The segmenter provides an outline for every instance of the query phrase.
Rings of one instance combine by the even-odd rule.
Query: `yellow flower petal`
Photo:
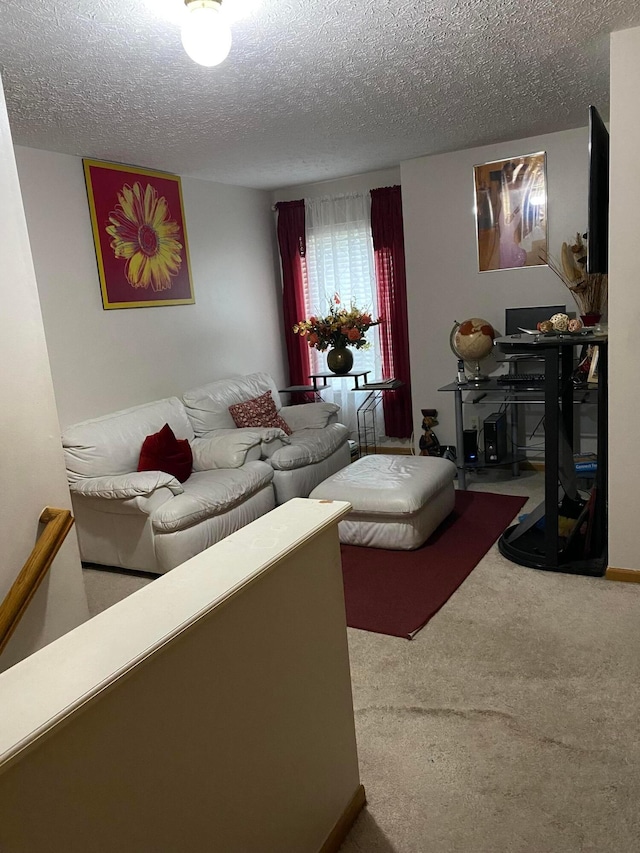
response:
[[[129,281],[135,288],[142,284],[142,270],[145,259],[145,257],[142,253],[136,252],[130,259],[127,265],[127,277]]]
[[[109,223],[104,229],[112,239],[110,244],[116,258],[125,259],[125,273],[130,284],[134,287],[151,287],[156,290],[170,289],[173,276],[177,275],[182,264],[182,244],[178,239],[181,229],[177,222],[171,219],[168,203],[164,197],[158,198],[157,189],[150,183],[144,189],[139,181],[132,186],[125,184],[117,194],[118,204],[109,214]]]

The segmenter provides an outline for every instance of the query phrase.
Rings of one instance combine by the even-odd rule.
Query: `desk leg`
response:
[[[545,537],[545,567],[551,569],[558,568],[558,491],[560,414],[559,387],[559,355],[557,347],[549,347],[545,354]]]
[[[456,462],[458,474],[458,484],[460,489],[466,490],[466,477],[464,452],[463,419],[463,414],[462,391],[456,388],[455,395],[455,416],[456,438]]]
[[[519,413],[517,404],[513,404],[509,406],[510,412],[511,447],[512,452],[515,458],[518,454],[517,450],[519,439]],[[512,464],[512,477],[520,477],[520,464],[516,459]]]

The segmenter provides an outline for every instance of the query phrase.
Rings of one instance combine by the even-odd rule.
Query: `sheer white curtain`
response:
[[[305,299],[307,314],[327,315],[333,295],[337,293],[342,303],[348,306],[352,303],[358,308],[378,317],[374,256],[371,232],[370,197],[368,193],[305,200],[307,280],[305,284]],[[354,378],[330,379],[329,387],[322,392],[323,399],[334,402],[341,406],[340,420],[350,428],[352,438],[357,438],[357,425],[356,410],[365,397],[364,393],[350,390],[354,383]],[[354,360],[353,370],[370,370],[368,381],[381,377],[381,358],[377,326],[367,331],[367,339],[372,345],[370,349],[362,350],[352,349]],[[326,354],[312,348],[310,352],[312,372],[327,372]]]

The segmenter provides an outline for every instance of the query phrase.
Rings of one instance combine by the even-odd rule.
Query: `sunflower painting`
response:
[[[104,309],[189,304],[194,302],[181,192],[180,178],[169,174],[87,159],[83,160]]]

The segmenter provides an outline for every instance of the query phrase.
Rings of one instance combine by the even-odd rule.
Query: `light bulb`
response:
[[[187,16],[183,24],[181,33],[182,43],[186,52],[195,62],[204,66],[210,67],[220,64],[228,56],[231,46],[231,32],[222,12],[219,0],[184,0],[187,7]]]

